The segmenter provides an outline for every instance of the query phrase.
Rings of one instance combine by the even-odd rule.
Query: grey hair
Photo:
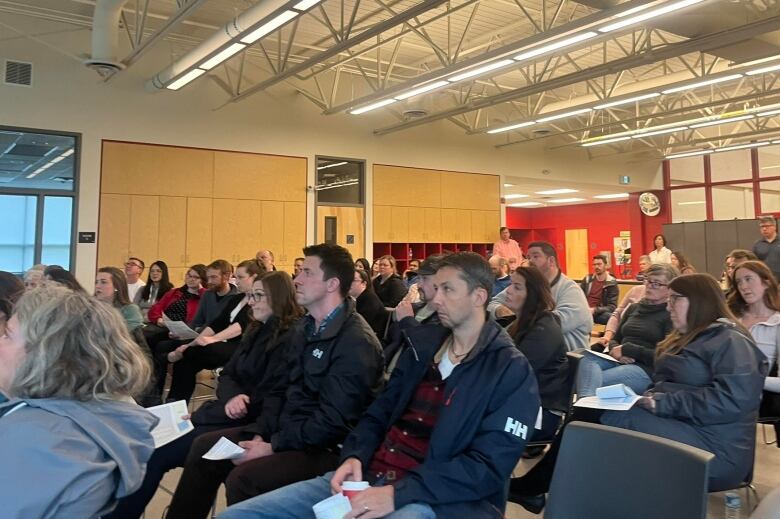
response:
[[[774,225],[776,225],[776,220],[774,216],[770,215],[763,215],[758,217],[759,221],[760,224],[767,223]]]
[[[131,338],[123,319],[115,308],[84,293],[61,287],[45,287],[30,291],[19,300],[14,310],[20,325],[20,334],[25,344],[25,357],[16,371],[8,389],[10,396],[28,398],[58,398],[84,401],[98,399],[101,395],[111,397],[139,395],[151,381],[151,365],[145,353]]]
[[[644,272],[645,278],[655,275],[660,275],[664,276],[668,283],[680,275],[679,271],[675,267],[670,264],[664,263],[654,263]]]

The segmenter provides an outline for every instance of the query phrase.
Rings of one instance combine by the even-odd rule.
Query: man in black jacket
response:
[[[304,270],[295,278],[296,300],[310,312],[296,325],[291,343],[295,359],[290,363],[291,380],[278,424],[260,420],[260,427],[253,426],[225,429],[201,436],[193,444],[167,517],[192,519],[206,517],[220,484],[225,481],[227,501],[231,504],[334,469],[339,462],[339,447],[381,388],[383,362],[381,347],[371,328],[355,310],[355,303],[346,295],[354,275],[354,263],[348,251],[338,245],[321,244],[304,248]],[[246,449],[240,458],[230,461],[210,461],[201,458],[223,435]]]
[[[539,399],[536,381],[529,364],[503,329],[491,320],[486,320],[485,306],[489,302],[493,275],[485,259],[471,252],[461,252],[444,258],[434,280],[436,291],[433,301],[443,325],[422,325],[406,331],[407,345],[386,388],[377,398],[344,443],[341,454],[342,464],[336,472],[293,485],[231,507],[222,514],[220,519],[259,518],[293,518],[311,515],[311,506],[341,489],[344,482],[366,480],[374,486],[351,497],[352,511],[344,517],[367,519],[384,517],[397,511],[404,517],[429,518],[503,517],[505,485],[531,434],[539,409]]]

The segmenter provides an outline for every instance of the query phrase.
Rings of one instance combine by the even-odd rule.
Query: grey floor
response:
[[[754,482],[760,498],[764,496],[771,490],[780,486],[780,449],[775,445],[764,445],[762,433],[759,428],[757,439],[757,449]],[[170,500],[170,494],[162,490],[158,490],[146,511],[145,519],[161,519]],[[719,519],[724,517],[724,499],[721,492],[710,495],[709,502],[708,519]],[[506,519],[515,519],[538,518],[543,516],[528,513],[519,506],[509,503],[506,515]],[[162,486],[171,491],[175,489],[181,473],[181,469],[177,469],[168,473],[163,481]],[[521,475],[531,467],[533,462],[521,461],[516,470],[515,475]],[[216,509],[218,513],[225,508],[224,492],[220,491],[217,501]],[[767,435],[771,441],[775,439],[773,429],[767,427]],[[745,492],[742,491],[743,510],[747,509]],[[204,372],[200,372],[204,382],[209,382]],[[743,512],[743,518],[748,516]],[[202,388],[198,385],[200,393]]]

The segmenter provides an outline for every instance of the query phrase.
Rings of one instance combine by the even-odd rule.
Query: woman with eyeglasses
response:
[[[728,308],[717,281],[708,274],[692,274],[675,278],[669,285],[668,307],[674,330],[657,346],[652,386],[629,411],[605,411],[597,418],[591,415],[590,421],[597,419],[603,424],[638,431],[687,444],[715,454],[708,466],[708,491],[713,492],[735,488],[747,480],[754,464],[755,426],[768,362],[747,331]],[[509,499],[537,513],[545,506],[543,493],[548,492],[561,439],[560,434],[548,454],[525,475],[512,481]],[[576,412],[570,421],[581,419]]]
[[[146,284],[137,291],[133,302],[139,306],[146,322],[152,322],[148,318],[149,309],[167,293],[173,286],[169,279],[169,274],[167,264],[161,260],[156,260],[150,267]]]
[[[769,374],[764,381],[764,395],[762,399],[760,416],[780,417],[780,377],[778,377],[778,359],[780,355],[780,292],[777,281],[769,268],[761,261],[743,261],[733,273],[733,280],[736,289],[728,296],[728,304],[743,326],[749,330],[758,347],[767,358],[769,365]],[[775,433],[780,433],[780,422],[774,422]]]
[[[183,466],[194,439],[203,433],[230,427],[243,427],[261,434],[267,425],[273,424],[281,409],[281,399],[275,396],[284,392],[288,378],[288,355],[291,350],[291,329],[304,313],[295,300],[295,292],[291,277],[283,271],[274,271],[262,275],[255,280],[248,295],[248,305],[251,309],[252,320],[242,338],[241,345],[221,372],[216,393],[217,399],[206,403],[193,413],[194,431],[156,450],[148,463],[144,483],[136,493],[122,500],[109,518],[125,519],[139,517],[154,494],[165,473],[174,468]]]
[[[645,286],[645,294],[643,299],[627,308],[622,317],[617,331],[608,344],[608,353],[613,360],[609,360],[586,352],[579,365],[576,380],[577,394],[579,398],[596,395],[596,388],[616,384],[625,384],[638,394],[644,392],[652,383],[656,345],[665,338],[672,329],[672,324],[667,305],[669,293],[669,283],[678,276],[676,269],[668,264],[653,264],[646,270],[644,282]]]
[[[174,363],[171,385],[167,401],[189,400],[195,387],[197,373],[203,369],[214,369],[225,365],[239,346],[241,334],[248,324],[250,307],[248,295],[256,278],[266,272],[265,266],[256,259],[240,262],[235,271],[237,289],[239,293],[231,296],[221,314],[204,328],[194,340],[167,354],[168,361]]]
[[[403,281],[397,273],[396,263],[395,258],[389,255],[384,255],[377,260],[377,264],[379,271],[379,276],[373,279],[373,288],[375,293],[386,307],[395,308],[407,293],[407,287]]]
[[[143,317],[138,306],[131,302],[128,292],[127,280],[124,273],[116,267],[103,267],[98,269],[95,282],[95,297],[99,300],[107,303],[116,308],[121,314],[124,319],[128,329],[131,333],[143,325]]]

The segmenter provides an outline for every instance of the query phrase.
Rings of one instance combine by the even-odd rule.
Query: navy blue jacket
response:
[[[446,380],[444,402],[433,430],[424,462],[394,484],[396,510],[412,502],[422,502],[431,505],[438,517],[502,517],[505,504],[505,486],[533,431],[540,405],[536,379],[528,361],[516,348],[511,338],[496,322],[489,320],[485,324],[472,351],[452,372]],[[343,445],[341,459],[359,458],[365,471],[390,428],[403,414],[438,350],[452,331],[439,325],[424,325],[405,330],[406,345],[385,389],[368,409]]]

